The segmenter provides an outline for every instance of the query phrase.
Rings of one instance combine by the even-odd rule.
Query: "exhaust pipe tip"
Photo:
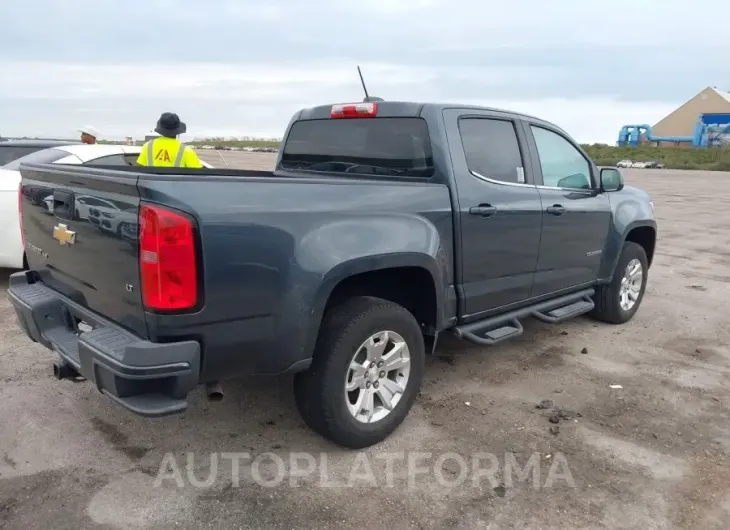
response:
[[[209,401],[214,402],[219,402],[223,400],[223,393],[222,386],[220,382],[206,383],[206,394]]]

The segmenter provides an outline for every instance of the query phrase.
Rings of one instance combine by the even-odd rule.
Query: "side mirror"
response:
[[[590,179],[581,173],[568,176],[561,179],[556,183],[559,188],[582,189],[591,189]]]
[[[619,170],[615,168],[601,168],[600,173],[600,178],[601,190],[605,192],[620,191],[624,186],[623,176]]]

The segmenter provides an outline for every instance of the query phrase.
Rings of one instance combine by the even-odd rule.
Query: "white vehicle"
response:
[[[633,162],[630,167],[633,168],[638,169],[642,169],[646,168],[646,162]]]
[[[622,168],[628,168],[632,167],[633,162],[630,160],[622,160],[617,163],[617,167]]]
[[[111,232],[121,236],[123,235],[124,231],[129,232],[129,228],[125,225],[132,225],[136,230],[137,218],[137,210],[121,209],[117,204],[101,198],[84,195],[76,195],[74,198],[74,204],[75,210],[74,219],[79,220],[85,220],[102,231]],[[53,214],[53,196],[49,195],[42,200],[49,216]],[[136,238],[136,231],[134,232]]]
[[[134,166],[143,146],[88,144],[74,144],[57,146],[37,151],[17,159],[0,168],[0,268],[24,269],[24,249],[18,215],[19,190],[21,179],[19,165],[24,162],[81,165]],[[136,219],[136,213],[125,212],[111,202],[102,201],[106,204],[97,204],[98,199],[89,197],[77,196],[75,217],[88,220],[102,230],[116,232],[129,232],[124,225],[125,219]],[[24,190],[25,199],[46,207],[48,214],[53,215],[53,204],[52,195],[48,195],[48,189],[29,189]],[[208,164],[203,162],[204,167],[213,168]],[[92,216],[97,222],[91,221]]]

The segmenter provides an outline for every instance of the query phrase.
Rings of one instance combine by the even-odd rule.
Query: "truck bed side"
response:
[[[310,358],[327,298],[338,283],[359,274],[391,267],[418,267],[432,278],[439,308],[445,308],[453,282],[452,229],[451,203],[447,187],[439,184],[358,179],[314,178],[217,178],[213,176],[203,181],[198,177],[141,175],[138,184],[141,200],[163,203],[193,214],[199,224],[204,270],[204,308],[196,314],[170,315],[145,314],[152,341],[163,341],[196,338],[204,342],[203,377],[214,380],[228,375],[274,373],[306,367]]]
[[[156,344],[195,340],[202,344],[201,382],[239,375],[271,374],[302,369],[309,364],[324,308],[333,289],[345,279],[387,268],[424,274],[432,285],[435,315],[427,320],[435,327],[441,326],[455,312],[453,237],[451,199],[447,185],[409,179],[348,178],[256,172],[150,172],[50,166],[23,167],[24,221],[30,268],[39,274],[44,284],[74,302]],[[139,268],[139,209],[141,204],[157,204],[188,214],[195,222],[199,242],[201,303],[195,311],[170,314],[149,311],[142,302]],[[62,224],[76,236],[73,245],[61,244],[56,233]],[[72,194],[75,212],[48,211],[49,204],[60,208]]]

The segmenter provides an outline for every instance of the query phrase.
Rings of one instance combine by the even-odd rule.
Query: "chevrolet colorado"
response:
[[[344,447],[362,448],[383,440],[404,420],[420,389],[426,355],[433,352],[438,335],[446,330],[480,345],[492,345],[521,334],[525,317],[555,324],[585,313],[614,325],[629,321],[640,307],[655,249],[656,223],[648,193],[624,184],[619,169],[597,167],[566,131],[538,118],[500,110],[470,106],[369,101],[314,107],[297,112],[287,127],[273,172],[201,169],[23,165],[19,201],[29,270],[11,275],[8,295],[26,335],[56,353],[55,377],[82,376],[123,407],[141,415],[158,416],[185,411],[189,392],[205,384],[211,396],[222,397],[221,381],[240,376],[295,373],[295,398],[305,422],[319,434]],[[119,230],[101,232],[78,214],[74,199],[82,195],[113,202],[134,215],[111,221]],[[23,190],[43,187],[54,200],[52,216],[25,197]]]

